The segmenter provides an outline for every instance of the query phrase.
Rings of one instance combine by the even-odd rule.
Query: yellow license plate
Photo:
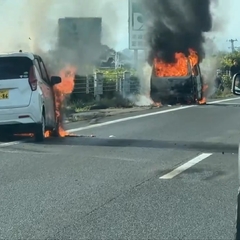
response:
[[[9,97],[9,91],[7,90],[0,90],[0,100],[8,99]]]

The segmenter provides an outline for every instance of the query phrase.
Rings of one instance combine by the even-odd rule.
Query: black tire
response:
[[[37,125],[36,130],[34,136],[36,142],[43,142],[45,138],[45,117],[43,113],[42,118],[42,120],[40,124]]]
[[[11,140],[13,138],[13,134],[12,133],[4,132],[0,132],[0,140],[5,140],[3,141],[7,140]]]

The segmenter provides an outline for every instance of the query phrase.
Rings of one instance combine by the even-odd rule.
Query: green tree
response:
[[[240,64],[240,52],[238,51],[233,52],[235,53],[228,53],[226,54],[222,53],[218,56],[220,61],[221,69],[227,71],[225,70],[230,70],[230,68],[232,64],[234,59],[236,59]]]

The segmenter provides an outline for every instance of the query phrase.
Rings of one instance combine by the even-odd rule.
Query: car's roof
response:
[[[0,52],[0,58],[5,57],[27,57],[32,60],[33,60],[35,56],[36,55],[30,52],[8,52],[4,53]]]

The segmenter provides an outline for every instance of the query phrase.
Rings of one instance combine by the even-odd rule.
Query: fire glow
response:
[[[67,95],[71,94],[74,88],[75,82],[76,67],[70,66],[66,66],[60,71],[59,76],[60,76],[62,81],[58,84],[54,86],[54,91],[55,105],[55,112],[56,118],[59,124],[58,127],[58,136],[61,137],[72,136],[76,136],[73,134],[71,134],[64,130],[63,123],[63,114],[62,109],[63,111],[63,106],[66,95]],[[15,134],[15,136],[28,137],[32,137],[35,135],[32,133],[27,133],[25,134]],[[52,132],[50,131],[45,131],[45,138],[52,136]]]
[[[189,49],[189,54],[187,57],[185,54],[181,53],[175,53],[175,62],[173,63],[167,63],[161,60],[162,59],[155,58],[154,61],[155,73],[157,77],[183,77],[189,75],[189,71],[188,62],[189,62],[192,68],[199,63],[199,58],[197,52],[192,49]],[[205,104],[206,102],[206,96],[203,96],[203,98],[197,103],[201,104]],[[204,84],[202,89],[203,95],[205,95],[205,93],[208,87],[208,85]]]
[[[206,92],[208,88],[208,86],[209,85],[205,84],[203,86],[202,92],[203,90],[203,98],[197,103],[201,104],[199,105],[206,104],[207,100],[205,94],[206,96]]]
[[[58,133],[59,137],[63,137],[71,135],[66,131],[64,130],[63,125],[63,119],[62,112],[65,99],[66,95],[67,95],[71,94],[74,88],[76,71],[76,67],[72,66],[66,66],[60,71],[59,76],[60,76],[62,81],[58,84],[54,86],[55,107],[55,110],[56,118],[59,123],[58,129]],[[45,137],[49,137],[51,136],[51,132],[47,131],[45,133]]]
[[[189,55],[188,57],[186,56],[182,53],[175,53],[175,62],[173,63],[167,63],[161,60],[156,58],[154,59],[154,63],[156,74],[156,76],[161,77],[169,77],[169,76],[173,77],[182,76],[186,76],[189,74],[188,67],[188,59],[191,65],[191,66],[195,66],[199,61],[197,53],[194,50],[190,49],[189,50]]]

